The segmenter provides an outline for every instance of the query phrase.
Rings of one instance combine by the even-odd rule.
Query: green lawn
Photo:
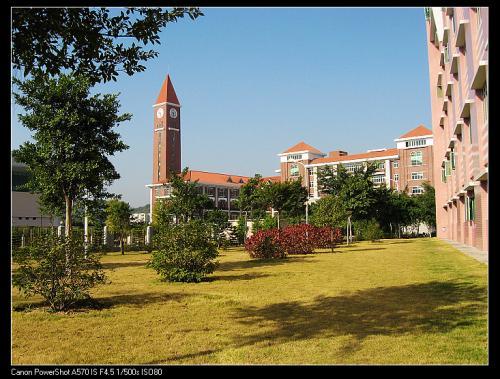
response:
[[[149,254],[105,255],[103,262],[112,283],[96,289],[92,294],[104,305],[102,310],[81,310],[68,313],[50,313],[36,304],[40,299],[23,299],[14,289],[13,296],[12,345],[13,364],[347,364],[487,364],[487,267],[438,240],[434,239],[386,240],[377,243],[363,242],[338,248],[337,252],[291,257],[278,261],[254,261],[241,249],[221,251],[219,268],[207,281],[197,284],[163,283],[154,271],[145,267]]]

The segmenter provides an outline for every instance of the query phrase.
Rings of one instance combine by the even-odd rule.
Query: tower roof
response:
[[[180,103],[178,99],[175,91],[170,77],[168,73],[167,76],[163,83],[159,94],[156,100],[155,104],[157,104],[167,102],[180,105]]]
[[[302,141],[297,144],[284,151],[283,154],[288,153],[303,151],[310,151],[319,154],[323,154],[322,152],[315,148],[309,145]]]
[[[433,134],[432,131],[427,128],[423,125],[421,124],[415,128],[399,137],[399,139],[417,137],[431,135]]]

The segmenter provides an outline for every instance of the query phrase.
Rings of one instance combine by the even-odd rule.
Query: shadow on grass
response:
[[[143,266],[146,267],[147,265],[147,261],[128,261],[124,262],[114,262],[102,263],[102,268],[105,269],[113,270],[118,268],[135,267]]]
[[[190,294],[180,293],[138,293],[134,294],[116,295],[104,297],[96,297],[87,299],[79,300],[65,311],[62,313],[73,312],[82,312],[92,310],[98,310],[109,309],[118,306],[141,307],[149,304],[166,302],[171,301],[180,301],[186,297],[191,296]],[[13,311],[22,312],[26,312],[37,309],[45,309],[50,311],[48,303],[42,301],[34,303],[24,303],[13,306]]]
[[[260,332],[247,336],[241,336],[235,342],[239,347],[261,343],[282,343],[290,341],[305,340],[319,336],[324,337],[351,336],[349,342],[343,346],[341,352],[347,354],[360,349],[363,340],[370,336],[382,335],[389,336],[395,335],[429,333],[446,333],[456,328],[482,323],[478,318],[486,313],[486,288],[464,283],[450,281],[442,282],[435,281],[426,283],[401,286],[376,288],[360,291],[353,294],[332,297],[318,296],[310,305],[299,302],[283,302],[261,307],[240,308],[235,316],[238,321],[246,325],[269,324],[274,326],[273,330]]]
[[[301,263],[314,263],[313,257],[309,255],[305,255],[303,256],[289,256],[283,259],[252,259],[244,261],[239,261],[225,262],[219,263],[217,271],[227,271],[243,269],[247,269],[263,267],[268,266],[276,266],[286,264],[292,264],[296,262]]]
[[[248,273],[250,274],[236,275],[218,275],[204,278],[203,282],[204,281],[207,282],[226,281],[247,280],[251,280],[270,276],[271,275],[260,273]]]

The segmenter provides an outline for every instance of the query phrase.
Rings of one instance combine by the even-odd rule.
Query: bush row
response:
[[[268,259],[275,258],[283,258],[288,254],[311,254],[316,248],[329,248],[333,251],[334,247],[342,241],[343,236],[340,228],[324,227],[317,227],[306,224],[291,225],[281,229],[275,228],[264,230],[260,230],[247,239],[245,244],[245,248],[249,253],[252,258],[264,258]]]

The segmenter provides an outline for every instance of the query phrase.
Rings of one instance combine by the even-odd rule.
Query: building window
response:
[[[485,84],[484,88],[480,90],[480,95],[482,99],[482,106],[483,110],[484,120],[486,123],[488,120],[488,100],[487,85]]]
[[[237,199],[239,196],[239,190],[237,189],[230,189],[230,198],[233,199]]]
[[[475,220],[475,197],[473,196],[468,196],[466,197],[465,206],[465,217],[466,221],[471,221]]]
[[[445,163],[445,174],[446,176],[450,176],[451,174],[451,165],[449,160],[446,160]]]
[[[412,152],[410,155],[411,166],[416,166],[424,164],[423,163],[422,151],[417,151],[416,152]]]
[[[347,163],[343,165],[347,171],[352,173],[358,170],[358,171],[362,169],[363,168],[363,164],[361,163]]]
[[[444,167],[442,167],[441,170],[441,179],[443,183],[446,183],[447,181],[446,172]]]
[[[449,63],[450,60],[449,45],[447,44],[444,49],[444,62],[445,64]]]
[[[456,166],[456,157],[454,152],[453,149],[450,153],[450,157],[451,169],[454,170],[455,170]]]
[[[371,177],[374,184],[380,184],[385,182],[385,175],[375,175]]]
[[[423,172],[412,172],[411,175],[411,179],[414,180],[419,180],[423,179]]]
[[[218,188],[217,192],[218,194],[218,198],[227,198],[227,193],[229,191],[225,188]]]
[[[288,160],[301,160],[302,158],[302,154],[295,154],[291,155],[288,155]]]
[[[394,161],[393,164],[393,168],[398,168],[399,166],[399,161]]]
[[[412,186],[411,193],[412,195],[419,194],[420,194],[424,193],[423,187],[417,186],[413,187]]]
[[[385,163],[383,162],[376,162],[375,165],[376,169],[379,170],[383,170],[385,167]]]
[[[394,174],[394,181],[398,182],[399,180],[399,174]]]
[[[218,207],[216,208],[226,210],[228,209],[228,204],[227,200],[219,199],[218,202]]]
[[[453,14],[451,15],[450,16],[450,23],[452,28],[453,34],[454,36],[456,32],[455,31],[455,19]]]
[[[412,147],[425,146],[426,144],[426,140],[424,139],[414,139],[416,140],[411,140],[406,142],[406,147]]]
[[[215,189],[216,191],[215,187],[206,187],[206,192],[207,196],[214,197],[215,197]]]
[[[480,28],[482,26],[481,11],[481,7],[477,7],[476,10],[476,15],[478,28]]]
[[[295,176],[299,176],[299,168],[297,164],[292,164],[290,167],[290,176],[297,177]]]

